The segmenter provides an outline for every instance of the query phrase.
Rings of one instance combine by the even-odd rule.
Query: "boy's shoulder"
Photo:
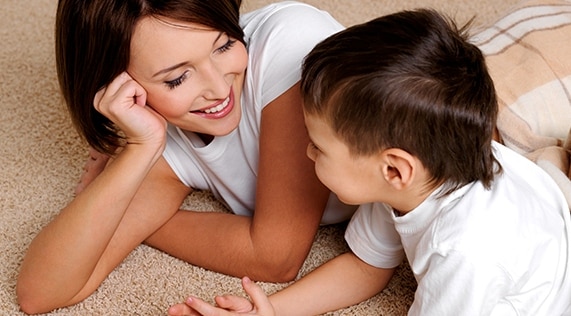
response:
[[[545,199],[554,199],[561,203],[567,204],[561,191],[551,176],[550,176],[541,168],[538,165],[522,155],[503,145],[493,141],[492,146],[495,156],[502,168],[502,173],[496,176],[496,179],[492,185],[492,191],[495,187],[503,185],[504,182],[508,182],[511,187],[521,191],[522,195],[527,191],[532,198]]]
[[[480,245],[486,244],[484,236],[490,236],[490,246],[498,245],[498,240],[516,240],[529,235],[529,229],[533,229],[537,235],[547,236],[561,234],[560,229],[564,226],[570,226],[569,213],[569,207],[562,193],[551,177],[537,165],[521,155],[494,141],[493,146],[494,155],[502,167],[502,172],[496,175],[491,187],[487,189],[479,182],[472,183],[451,194],[455,199],[449,198],[450,202],[439,215],[441,229],[450,230],[452,235],[457,235],[458,239],[461,244],[472,237]],[[450,242],[456,238],[449,238]],[[457,227],[452,229],[447,227]]]

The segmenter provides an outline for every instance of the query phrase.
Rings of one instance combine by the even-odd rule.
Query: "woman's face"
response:
[[[169,122],[185,130],[216,136],[226,135],[236,128],[240,120],[241,110],[240,99],[248,58],[245,46],[240,42],[224,33],[201,25],[161,18],[145,17],[137,23],[132,39],[130,62],[127,71],[147,92],[147,104],[164,117]]]

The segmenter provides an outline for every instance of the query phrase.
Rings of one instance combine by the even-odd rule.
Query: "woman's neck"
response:
[[[206,145],[210,144],[214,138],[214,136],[212,135],[204,134],[200,133],[196,133],[199,137],[204,143]]]

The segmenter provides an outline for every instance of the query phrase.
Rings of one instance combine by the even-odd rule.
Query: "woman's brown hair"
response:
[[[147,0],[59,0],[56,18],[56,62],[59,84],[73,122],[80,133],[92,147],[99,151],[111,154],[121,143],[121,137],[119,132],[111,121],[95,110],[93,103],[96,92],[111,82],[114,78],[127,69],[130,57],[130,44],[135,25],[144,16],[168,17],[180,21],[199,24],[225,32],[231,37],[243,41],[243,32],[239,25],[239,10],[242,0],[173,0],[169,1]]]

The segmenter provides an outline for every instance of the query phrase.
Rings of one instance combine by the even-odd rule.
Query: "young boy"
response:
[[[232,296],[216,297],[217,304],[229,311],[218,309],[194,297],[168,310],[173,315],[187,314],[222,315],[243,312],[264,315],[314,315],[352,305],[371,297],[385,287],[395,269],[406,256],[419,285],[409,315],[563,315],[571,313],[570,210],[562,194],[550,177],[530,161],[492,140],[498,108],[493,85],[480,50],[467,41],[466,28],[458,29],[453,23],[430,9],[392,14],[335,34],[318,45],[305,60],[302,79],[305,121],[312,142],[308,148],[308,156],[314,161],[317,175],[343,202],[361,205],[349,224],[345,237],[352,251],[331,260],[289,287],[271,296],[268,301],[259,287],[245,277],[242,283],[255,304]]]

